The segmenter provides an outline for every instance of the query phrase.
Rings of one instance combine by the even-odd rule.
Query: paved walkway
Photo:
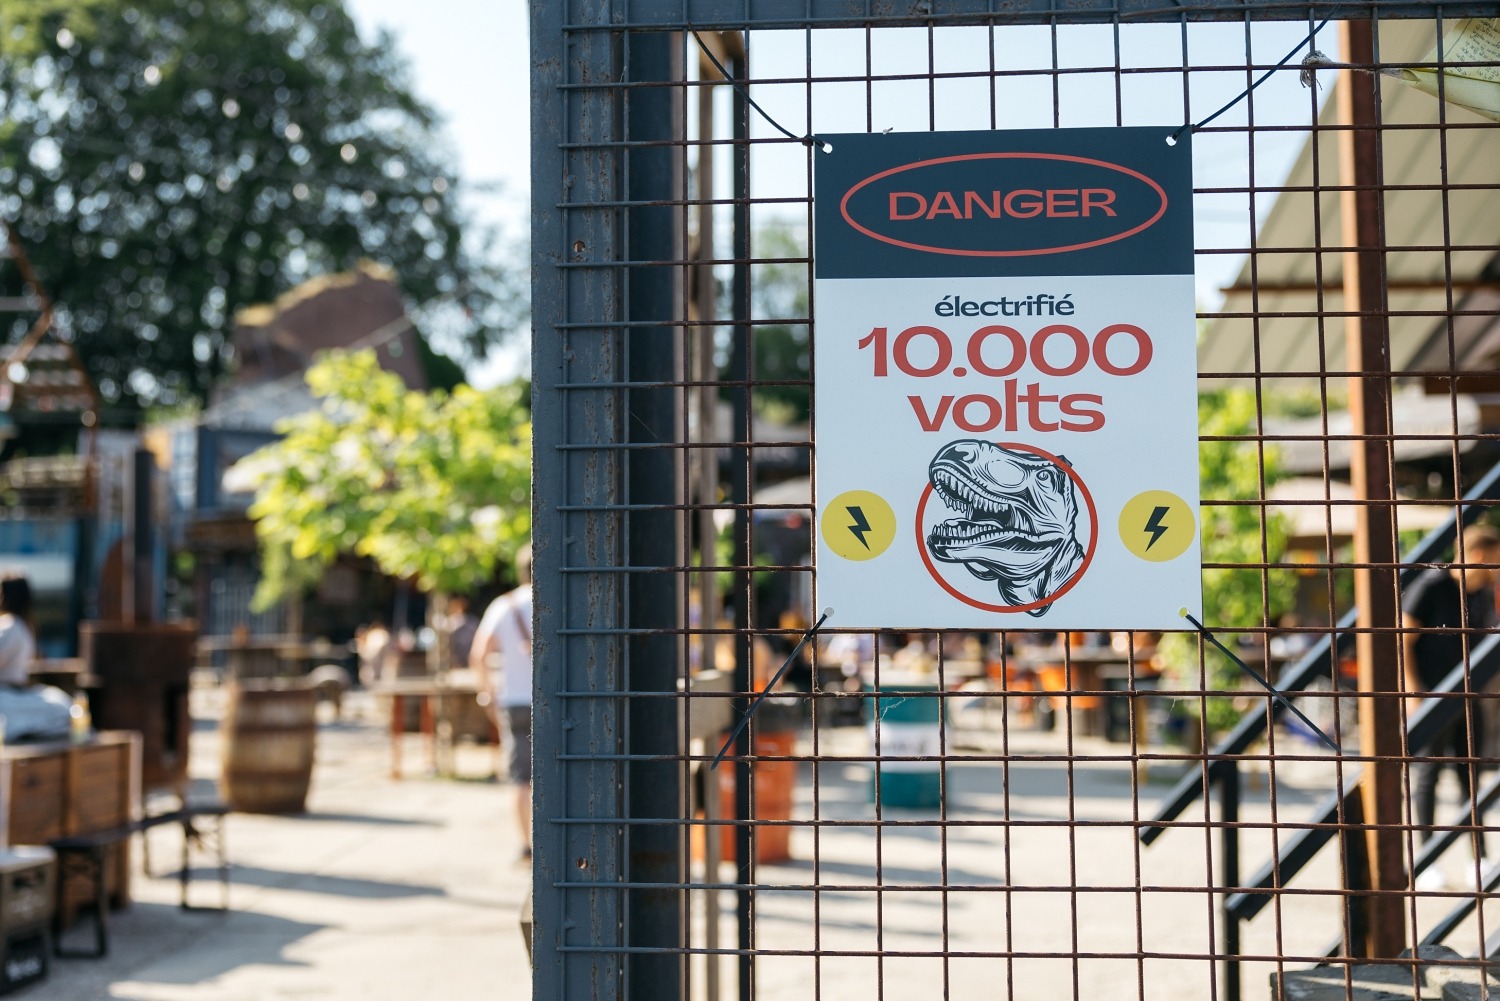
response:
[[[1124,746],[1082,741],[1074,750],[1101,758],[1068,768],[1062,734],[1016,733],[1008,775],[998,759],[951,766],[947,818],[934,811],[886,811],[901,826],[874,828],[866,766],[844,760],[802,765],[794,816],[844,822],[794,830],[792,863],[761,868],[757,931],[757,1001],[1031,997],[1203,999],[1224,993],[1204,955],[1214,949],[1217,915],[1202,888],[1219,847],[1193,810],[1152,849],[1139,849],[1132,828],[1170,787],[1159,774],[1134,787]],[[526,999],[531,995],[518,918],[530,872],[518,864],[511,790],[489,781],[493,751],[461,747],[458,781],[427,777],[418,738],[408,738],[406,781],[391,781],[388,737],[368,701],[354,698],[347,721],[320,729],[317,767],[307,815],[228,817],[232,913],[183,913],[172,875],[134,880],[134,906],[111,917],[111,954],[103,960],[56,960],[49,980],[14,995],[32,1001],[269,1001],[280,998],[379,1001]],[[1291,896],[1245,928],[1245,951],[1265,957],[1321,948],[1339,928],[1336,853],[1324,851],[1302,883],[1313,895]],[[1326,763],[1282,765],[1277,791],[1281,823],[1297,823],[1333,783]],[[1246,791],[1244,865],[1247,876],[1270,852],[1269,800],[1263,779]],[[207,787],[217,773],[218,737],[212,723],[200,723],[193,737],[192,775]],[[865,754],[861,729],[824,731],[818,751],[832,757]],[[173,868],[179,843],[172,829],[151,832],[158,867]],[[1246,964],[1246,998],[1265,998],[1272,961]],[[722,946],[734,943],[734,893],[720,890]],[[707,961],[698,955],[690,966],[694,997],[705,997]],[[218,899],[211,869],[193,887],[201,903]],[[200,719],[213,719],[213,692],[197,692],[194,707]],[[704,890],[694,894],[695,941],[702,943]],[[735,959],[720,961],[726,998],[733,995]],[[1440,901],[1421,901],[1425,921],[1435,918]],[[1071,811],[1078,826],[1071,835],[1059,823]],[[1013,950],[1009,960],[983,954]],[[812,751],[806,733],[798,753]]]
[[[132,907],[110,915],[110,954],[102,960],[54,960],[50,978],[13,996],[34,1001],[264,1001],[284,998],[395,1001],[526,998],[526,958],[517,920],[530,872],[514,863],[519,847],[507,787],[479,780],[493,769],[493,752],[464,748],[459,773],[474,776],[470,781],[437,780],[421,774],[423,760],[414,737],[406,758],[411,777],[398,783],[389,778],[388,737],[359,697],[347,704],[352,721],[322,726],[308,814],[297,816],[231,815],[226,822],[232,868],[231,913],[184,912],[178,908],[178,884],[170,873],[155,879],[136,873]],[[218,763],[216,728],[200,723],[193,737],[191,771],[196,782],[212,783]],[[151,831],[155,866],[173,871],[181,844],[174,829]],[[219,889],[211,868],[193,886],[195,902],[217,904]]]

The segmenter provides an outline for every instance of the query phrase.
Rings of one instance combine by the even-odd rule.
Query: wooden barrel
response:
[[[222,728],[222,764],[221,795],[233,810],[257,813],[287,813],[304,811],[314,759],[316,731],[317,689],[304,681],[245,680],[230,683]]]

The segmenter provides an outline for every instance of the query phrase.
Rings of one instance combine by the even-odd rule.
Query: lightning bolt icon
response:
[[[848,528],[866,550],[870,549],[869,543],[864,534],[872,529],[861,507],[852,505],[845,508],[853,520]]]
[[[1147,552],[1169,528],[1161,522],[1170,510],[1169,506],[1156,506],[1146,524],[1144,530],[1153,534],[1146,547]]]

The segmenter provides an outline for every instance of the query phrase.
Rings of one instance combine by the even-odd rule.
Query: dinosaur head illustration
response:
[[[1084,550],[1075,537],[1078,503],[1076,486],[1069,474],[1043,456],[978,440],[959,440],[946,445],[931,461],[928,476],[935,492],[947,507],[963,515],[932,526],[926,543],[935,559],[964,565],[976,578],[995,581],[1006,605],[1033,604],[1054,593],[1070,579],[1084,560]],[[1049,603],[1028,610],[1032,616],[1041,616],[1051,607]]]

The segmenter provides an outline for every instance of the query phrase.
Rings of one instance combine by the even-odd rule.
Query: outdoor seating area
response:
[[[1194,649],[1178,648],[1175,661],[1158,648],[1159,632],[1093,632],[1059,633],[1010,632],[1003,635],[948,633],[837,634],[820,642],[818,691],[852,697],[818,702],[820,723],[863,725],[870,720],[853,695],[914,683],[974,698],[947,699],[948,723],[959,735],[965,730],[998,732],[998,709],[1004,704],[1009,726],[1047,731],[1068,724],[1079,734],[1140,748],[1182,745],[1184,733],[1194,727],[1194,705],[1170,693],[1195,689]],[[1238,638],[1235,652],[1245,667],[1235,680],[1247,698],[1241,710],[1265,693],[1250,672],[1273,680],[1308,646],[1313,629]],[[1352,679],[1343,676],[1341,684],[1352,688]]]
[[[1500,303],[1500,0],[443,0],[0,0],[0,996],[47,1001],[510,1001],[1427,1001],[1500,998]]]
[[[407,658],[411,668],[351,692],[349,672],[312,666],[331,653],[327,645],[279,642],[196,643],[190,625],[129,627],[89,624],[80,658],[35,663],[34,681],[63,684],[74,701],[69,730],[51,738],[22,740],[0,746],[0,811],[5,822],[0,870],[24,873],[0,888],[0,911],[25,915],[7,925],[0,951],[0,990],[46,980],[58,961],[100,961],[120,951],[138,886],[174,882],[183,913],[228,912],[237,905],[230,829],[249,816],[294,818],[307,815],[319,762],[330,753],[328,726],[351,725],[364,737],[388,743],[389,781],[416,774],[431,779],[493,779],[500,771],[492,728],[471,675],[459,669],[430,675],[426,658]],[[194,660],[227,652],[227,670],[194,665]],[[403,767],[403,757],[420,748],[426,769]],[[200,887],[203,882],[218,882],[216,896]],[[25,890],[25,910],[11,898]]]
[[[462,780],[444,779],[412,767],[400,783],[388,777],[389,728],[377,699],[364,690],[351,691],[338,720],[325,704],[318,713],[318,754],[304,810],[293,813],[224,813],[212,805],[220,785],[226,693],[211,677],[198,674],[190,696],[194,731],[188,774],[189,803],[209,803],[208,809],[176,812],[171,797],[158,797],[148,820],[129,826],[119,846],[127,860],[131,900],[107,908],[106,949],[101,955],[91,908],[81,905],[65,933],[68,952],[88,953],[88,959],[48,956],[44,977],[15,988],[15,997],[43,1001],[98,1001],[111,991],[144,998],[270,997],[306,991],[390,1001],[422,995],[439,969],[444,989],[456,997],[482,997],[497,991],[505,970],[523,968],[527,958],[517,918],[531,880],[528,869],[512,865],[517,837],[503,789],[492,782],[493,751],[466,741],[454,750]],[[416,759],[423,737],[407,733],[407,755]],[[183,841],[184,820],[199,837]],[[0,866],[0,894],[10,878]]]

